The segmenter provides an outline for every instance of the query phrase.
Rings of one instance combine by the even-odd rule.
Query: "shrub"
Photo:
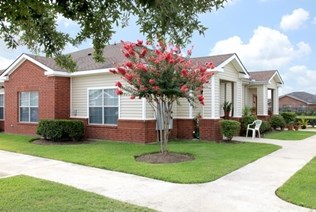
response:
[[[288,124],[292,122],[295,122],[296,118],[296,113],[294,112],[284,112],[282,113],[281,114],[281,115],[284,119],[285,123]]]
[[[48,120],[40,120],[40,121],[37,128],[37,134],[42,136],[43,138],[47,140],[49,139],[55,141],[67,140],[78,141],[82,139],[84,135],[84,126],[82,122],[77,120],[71,120],[51,119],[52,120],[46,119]]]
[[[271,118],[270,123],[272,128],[274,129],[281,128],[281,130],[283,130],[285,126],[285,122],[283,117],[280,115],[273,115]]]
[[[233,136],[239,133],[240,129],[240,123],[238,121],[230,120],[223,120],[221,121],[220,122],[220,126],[222,134],[225,136],[228,141],[232,140]]]
[[[241,135],[246,135],[246,132],[248,124],[251,124],[252,123],[257,119],[256,116],[252,115],[247,115],[249,116],[243,116],[241,120]]]
[[[260,127],[260,133],[263,134],[263,133],[271,131],[271,126],[269,122],[267,121],[263,121]]]
[[[302,118],[299,120],[299,124],[300,124],[302,129],[306,129],[308,124],[308,120],[304,118]]]

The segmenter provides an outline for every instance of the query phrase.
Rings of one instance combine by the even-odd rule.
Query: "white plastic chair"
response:
[[[252,131],[252,138],[254,139],[256,135],[256,130],[258,133],[259,139],[260,137],[260,127],[262,123],[262,120],[255,120],[253,123],[249,124],[248,124],[246,133],[246,137],[248,137],[248,131]],[[251,126],[255,125],[254,126],[254,127]]]

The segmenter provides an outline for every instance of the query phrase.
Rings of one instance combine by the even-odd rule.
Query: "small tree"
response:
[[[192,51],[188,49],[188,57],[181,56],[181,51],[178,47],[168,46],[161,40],[154,48],[154,50],[149,50],[145,44],[141,41],[137,41],[137,43],[123,42],[123,53],[128,61],[118,66],[117,70],[111,70],[112,73],[121,75],[122,79],[128,83],[124,85],[120,82],[116,82],[117,90],[117,94],[121,95],[124,91],[130,94],[130,99],[139,98],[146,98],[147,101],[154,109],[157,121],[157,128],[159,135],[160,149],[162,153],[167,153],[167,148],[169,132],[169,127],[173,106],[175,102],[179,103],[179,98],[186,98],[192,106],[197,100],[204,106],[204,98],[202,94],[203,85],[208,82],[213,73],[209,71],[215,66],[210,62],[204,65],[198,64],[193,64],[189,58]]]

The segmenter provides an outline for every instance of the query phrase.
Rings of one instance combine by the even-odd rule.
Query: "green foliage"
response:
[[[73,141],[78,141],[82,139],[84,135],[84,126],[82,122],[77,120],[57,120],[59,119],[53,120],[54,119],[50,120],[40,120],[40,121],[37,128],[37,134],[40,135],[46,139],[50,139],[54,141],[68,140],[70,139]]]
[[[302,129],[306,129],[306,128],[308,124],[308,120],[304,118],[301,118],[299,121],[300,126],[301,124]]]
[[[232,108],[232,102],[225,101],[223,105],[223,110],[226,112],[230,112]]]
[[[230,120],[222,120],[221,122],[220,120],[220,125],[222,134],[225,136],[228,141],[232,140],[233,136],[237,135],[240,131],[240,123],[238,121]]]
[[[281,115],[284,119],[285,123],[288,124],[295,121],[296,119],[296,113],[294,112],[282,112]]]
[[[83,191],[83,190],[53,182],[22,175],[0,179],[0,199],[1,211],[25,211],[23,212],[39,211],[45,212],[52,211],[96,211],[151,211],[150,209],[137,206],[115,200],[90,192]]]
[[[246,116],[250,116],[251,114],[251,107],[247,106],[245,106],[243,110],[243,115],[241,116],[245,117]]]
[[[123,1],[119,0],[105,1],[94,0],[86,1],[59,0],[55,1],[47,0],[33,0],[31,1],[0,1],[0,36],[10,48],[14,48],[21,44],[26,46],[30,49],[37,53],[44,52],[47,57],[59,57],[56,61],[60,66],[65,67],[70,71],[74,71],[75,67],[73,62],[68,62],[72,59],[65,57],[61,57],[62,52],[66,45],[78,45],[88,39],[92,39],[93,46],[95,51],[93,56],[96,61],[101,62],[104,60],[102,53],[103,48],[110,41],[114,31],[115,26],[124,27],[128,25],[129,17],[133,16],[137,18],[136,22],[139,27],[141,32],[147,35],[147,40],[162,39],[168,39],[173,43],[184,46],[190,39],[196,30],[202,35],[206,29],[199,20],[199,14],[205,13],[224,6],[225,0],[194,1],[188,0],[139,0]],[[63,32],[58,30],[57,18],[58,14],[77,23],[80,27],[80,31],[73,36],[70,32]]]
[[[280,115],[273,115],[271,118],[270,123],[272,128],[274,129],[281,128],[281,130],[283,130],[285,126],[285,122],[284,118]]]
[[[275,131],[265,134],[265,138],[281,140],[302,140],[309,137],[316,135],[316,133],[311,131]]]
[[[254,122],[257,118],[257,117],[253,115],[249,115],[247,116],[243,116],[241,120],[241,135],[246,135],[246,132],[248,124],[250,124]]]
[[[316,187],[316,156],[313,159],[293,176],[281,187],[277,190],[276,194],[281,198],[288,202],[299,205],[304,207],[316,209],[316,191],[315,193]]]
[[[0,149],[28,154],[60,160],[94,167],[138,175],[162,180],[171,182],[184,183],[199,183],[213,181],[223,176],[280,148],[279,146],[267,144],[251,143],[244,143],[236,144],[208,142],[195,141],[169,142],[170,152],[185,153],[195,156],[195,160],[181,163],[165,164],[160,165],[136,162],[134,157],[142,154],[159,151],[158,144],[150,144],[146,145],[105,141],[98,141],[92,142],[82,145],[35,145],[29,142],[30,136],[14,135],[0,133]]]
[[[262,121],[262,123],[260,127],[260,132],[261,134],[271,131],[272,127],[271,129],[271,124],[267,121]]]

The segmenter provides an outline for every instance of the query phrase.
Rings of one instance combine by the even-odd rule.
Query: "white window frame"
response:
[[[19,103],[18,101],[19,107],[19,122],[22,123],[38,123],[39,117],[39,92],[37,91],[22,91],[20,92],[19,93]],[[21,94],[24,93],[28,93],[29,106],[28,104],[28,106],[24,106],[22,107],[21,104]],[[31,93],[37,93],[38,97],[38,99],[37,106],[32,106],[30,105],[31,99],[30,97]],[[28,108],[28,121],[21,121],[21,108],[27,108]],[[38,114],[37,121],[31,121],[31,108],[37,108],[38,110]]]
[[[3,98],[3,105],[0,105],[0,108],[3,108],[3,115],[2,119],[0,117],[0,121],[1,120],[5,120],[5,97],[4,93],[0,93],[1,96],[2,94]]]
[[[118,88],[114,86],[108,86],[106,87],[92,87],[87,89],[87,105],[88,123],[89,125],[93,125],[108,126],[117,126],[117,124],[110,124],[104,123],[104,112],[103,108],[105,107],[104,105],[103,90],[116,89]],[[102,123],[91,123],[90,120],[90,106],[89,95],[91,90],[102,90]],[[118,106],[117,104],[118,112],[118,121],[120,118],[120,97],[122,96],[118,95]]]

